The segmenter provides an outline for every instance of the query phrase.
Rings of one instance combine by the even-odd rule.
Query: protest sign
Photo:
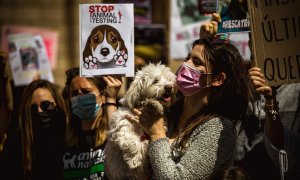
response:
[[[240,32],[243,31],[250,31],[250,24],[247,0],[218,0],[219,4],[218,7],[218,13],[220,14],[221,18],[221,23],[218,24],[218,33]]]
[[[54,83],[54,81],[45,46],[44,41],[40,35],[22,34],[12,34],[8,35],[8,41],[9,47],[8,52],[9,56],[9,61],[12,73],[15,86],[26,85],[33,81],[38,75],[40,79],[44,79],[49,81]]]
[[[244,61],[246,61],[250,62],[251,58],[251,53],[249,45],[249,32],[247,32],[241,31],[243,32],[228,33],[230,34],[229,39],[232,44],[238,49],[240,53],[243,58]]]
[[[134,77],[134,27],[133,8],[133,4],[79,4],[80,14],[80,62],[80,76],[92,76],[112,74],[123,74],[129,77]]]
[[[201,24],[205,23],[211,19],[211,15],[206,13],[209,10],[213,9],[211,4],[206,1],[191,0],[170,1],[171,10],[170,23],[171,23],[170,28],[170,39],[169,44],[170,48],[170,59],[178,59],[183,60],[187,55],[191,48],[192,42],[198,38],[199,38],[200,28]],[[217,5],[216,1],[214,1],[213,7],[215,7],[216,12]],[[201,7],[201,12],[198,7]]]
[[[280,85],[290,83],[300,82],[300,13],[299,9],[300,5],[300,1],[296,0],[277,1],[265,0],[254,0],[252,1],[248,1],[251,18],[251,27],[252,41],[255,64],[257,67],[261,68],[269,85]]]
[[[134,5],[134,24],[137,25],[150,25],[152,22],[152,1],[150,0],[116,0],[116,3],[133,3]]]
[[[57,31],[49,29],[37,27],[28,26],[14,25],[4,25],[2,29],[2,39],[1,46],[4,52],[8,52],[8,40],[7,36],[10,34],[14,34],[23,33],[34,35],[41,35],[45,45],[48,58],[49,61],[52,69],[55,69],[57,65],[57,54],[58,48],[59,34]]]

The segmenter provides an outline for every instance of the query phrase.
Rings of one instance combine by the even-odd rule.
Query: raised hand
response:
[[[218,23],[222,22],[221,21],[221,18],[219,14],[217,13],[213,13],[211,21],[205,23],[201,25],[200,30],[200,38],[205,36],[208,35],[216,35],[217,33],[218,27]]]

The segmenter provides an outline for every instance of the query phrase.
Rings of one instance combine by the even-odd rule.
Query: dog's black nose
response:
[[[102,48],[100,53],[104,56],[107,56],[110,52],[108,48]]]
[[[167,85],[164,87],[166,92],[171,92],[172,90],[172,85]]]

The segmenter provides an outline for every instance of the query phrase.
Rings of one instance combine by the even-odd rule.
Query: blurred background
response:
[[[175,72],[189,51],[191,42],[199,37],[199,29],[201,24],[209,20],[211,13],[218,11],[217,0],[101,0],[18,0],[0,0],[0,13],[1,43],[0,50],[8,54],[8,47],[7,38],[8,34],[27,32],[35,34],[41,34],[44,40],[53,74],[54,83],[62,90],[65,82],[65,71],[71,67],[75,66],[79,66],[79,4],[100,3],[134,3],[135,27],[134,35],[135,47],[135,64],[137,69],[149,62],[156,62],[160,61],[170,67]],[[248,39],[244,40],[247,46]],[[243,51],[248,48],[243,46]],[[250,56],[247,50],[248,56]]]

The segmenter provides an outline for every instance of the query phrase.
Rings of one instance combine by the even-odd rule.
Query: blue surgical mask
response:
[[[82,120],[90,121],[94,119],[97,115],[101,107],[100,105],[96,103],[96,95],[94,94],[86,94],[84,95],[80,95],[73,97],[71,101],[72,105],[72,113]]]

